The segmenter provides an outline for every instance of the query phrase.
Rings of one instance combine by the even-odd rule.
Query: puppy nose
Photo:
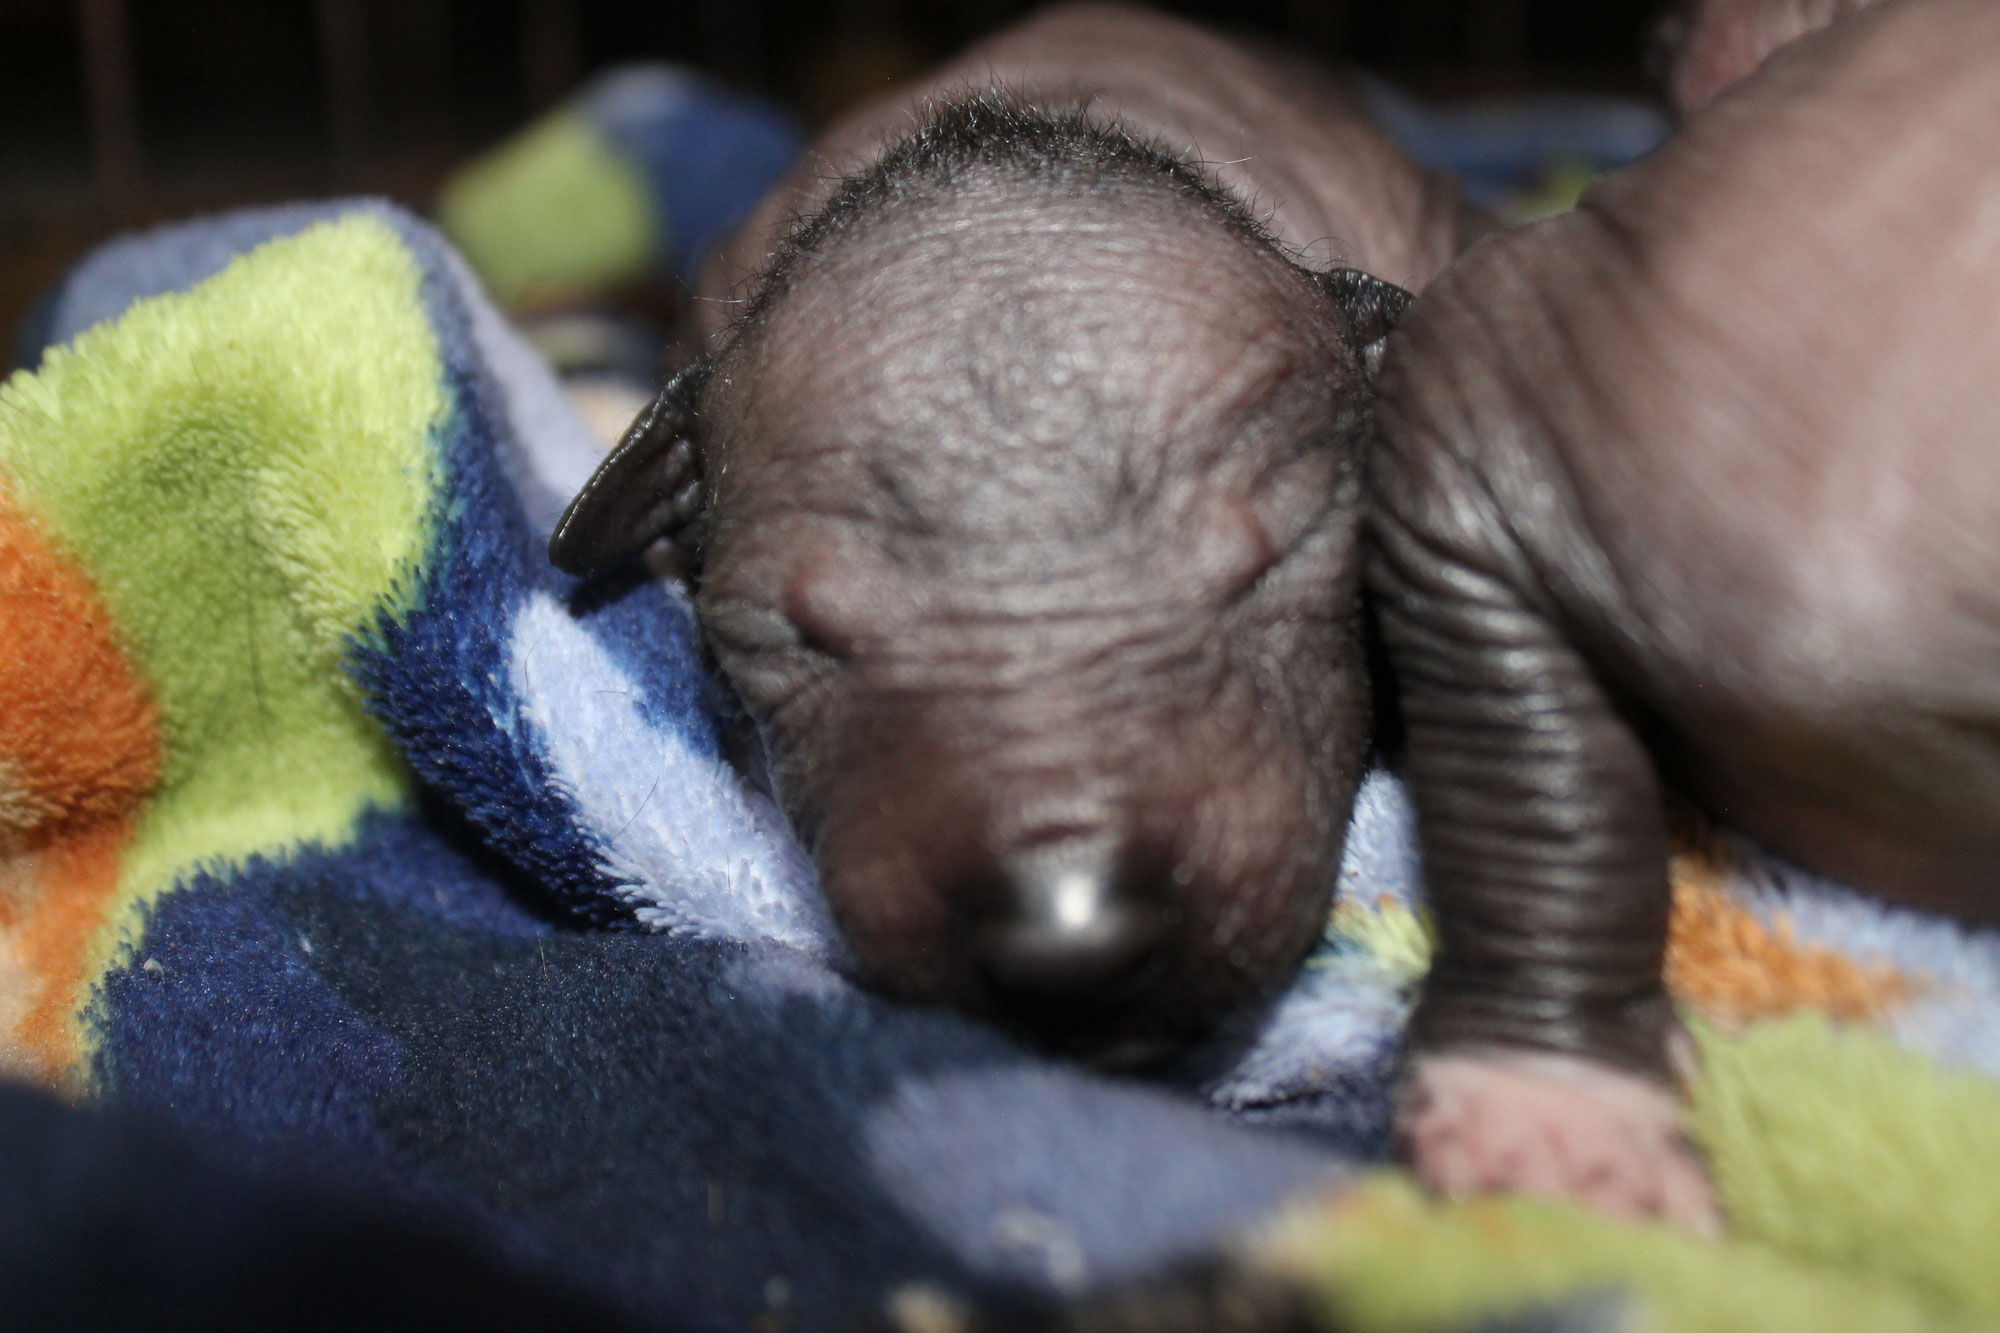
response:
[[[1036,848],[1001,858],[997,900],[990,899],[991,913],[974,932],[974,949],[986,977],[1001,995],[1030,1002],[1099,996],[1138,975],[1163,942],[1166,920],[1155,888],[1122,869],[1114,849],[1107,847]]]

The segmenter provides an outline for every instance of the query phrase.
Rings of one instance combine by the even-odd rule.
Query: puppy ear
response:
[[[1388,335],[1415,298],[1406,290],[1354,268],[1314,273],[1315,280],[1347,319],[1356,353],[1371,381],[1378,371]]]
[[[549,559],[559,570],[589,578],[638,555],[659,538],[671,539],[691,560],[698,552],[698,529],[705,502],[700,453],[695,439],[696,403],[707,374],[707,364],[698,362],[670,379],[572,501],[558,523],[549,543]]]

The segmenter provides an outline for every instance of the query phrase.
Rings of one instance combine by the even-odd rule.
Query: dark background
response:
[[[98,239],[130,227],[223,206],[367,190],[422,206],[448,167],[555,101],[593,68],[641,56],[687,61],[786,102],[814,122],[1035,6],[1023,0],[0,0],[0,348],[28,303]],[[1640,61],[1657,0],[1181,0],[1156,7],[1387,73],[1432,96],[1454,98],[1536,86],[1650,94]]]

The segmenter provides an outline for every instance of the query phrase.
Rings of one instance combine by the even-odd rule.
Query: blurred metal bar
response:
[[[582,37],[579,7],[575,0],[521,0],[522,69],[528,103],[532,110],[541,110],[558,100],[578,82],[582,73]]]
[[[1288,0],[1286,11],[1289,29],[1293,37],[1305,45],[1313,53],[1327,59],[1346,59],[1350,40],[1351,5],[1349,0]]]
[[[765,6],[755,0],[702,0],[698,13],[699,30],[703,61],[708,67],[739,86],[752,90],[769,91],[771,73],[765,50],[762,18]]]
[[[345,174],[358,175],[364,166],[371,126],[368,79],[365,0],[317,0],[316,14],[328,118],[336,166]]]
[[[450,18],[446,0],[398,0],[384,9],[388,39],[389,80],[404,122],[405,137],[429,146],[452,140],[455,136],[456,83],[452,64]]]
[[[1464,0],[1401,0],[1387,9],[1392,28],[1393,51],[1387,53],[1391,62],[1420,62],[1431,65],[1448,64],[1459,58],[1460,54],[1456,49],[1440,49],[1439,34],[1451,33],[1456,38],[1462,31],[1459,25],[1464,15]]]
[[[897,28],[896,6],[889,0],[837,0],[830,6],[836,13],[836,29],[850,33],[893,31]]]
[[[1515,71],[1525,69],[1529,62],[1528,12],[1524,0],[1474,0],[1467,15],[1466,33],[1468,52],[1473,63],[1489,70]]]
[[[969,41],[999,28],[1014,16],[1019,7],[1006,0],[962,0],[958,7],[961,20],[960,39]]]
[[[140,193],[145,173],[139,136],[136,82],[125,0],[80,0],[78,14],[90,128],[93,173],[98,189],[107,200],[124,203]]]

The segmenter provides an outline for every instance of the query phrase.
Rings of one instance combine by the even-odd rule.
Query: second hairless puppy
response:
[[[1773,53],[1797,39],[1819,31],[1871,5],[1877,0],[1686,0],[1668,12],[1658,31],[1669,72],[1668,90],[1678,110],[1692,112],[1762,64]]]
[[[1743,45],[1695,29],[1682,49],[1714,61],[1681,89],[1698,110],[1663,150],[1594,186],[1577,211],[1476,245],[1419,302],[1392,338],[1381,382],[1371,569],[1401,694],[1439,953],[1416,1017],[1403,1134],[1430,1180],[1453,1190],[1517,1186],[1582,1194],[1617,1212],[1705,1219],[1712,1204],[1670,1096],[1673,1022],[1660,976],[1669,913],[1662,781],[1796,860],[1894,900],[1991,922],[2000,918],[2000,137],[2000,7],[1989,0],[1897,0],[1813,8],[1824,29],[1768,51],[1806,5],[1706,0],[1696,18],[1765,37]]]
[[[1280,982],[1319,933],[1371,727],[1359,608],[1360,469],[1380,342],[1408,299],[1478,226],[1445,188],[1406,162],[1324,81],[1155,14],[1089,6],[1049,13],[1001,34],[929,78],[835,125],[709,268],[703,357],[673,381],[571,508],[551,547],[558,564],[588,573],[668,536],[698,569],[697,607],[708,644],[763,734],[776,794],[813,850],[834,915],[868,976],[896,994],[951,1002],[1109,1062],[1171,1054]]]

